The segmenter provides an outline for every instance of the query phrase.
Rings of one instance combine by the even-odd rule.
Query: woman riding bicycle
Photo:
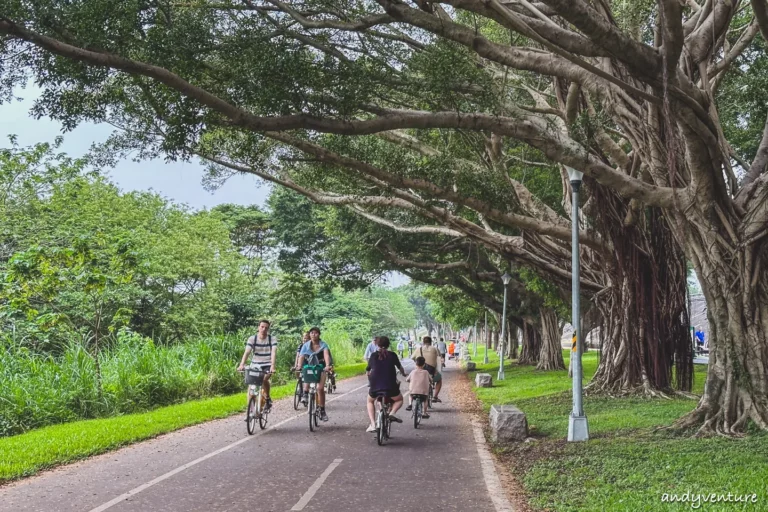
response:
[[[399,423],[403,421],[393,415],[402,407],[403,397],[399,389],[399,384],[397,380],[397,370],[404,376],[405,372],[396,353],[388,351],[390,343],[389,337],[383,336],[376,339],[378,350],[370,356],[366,370],[370,383],[369,396],[367,402],[367,412],[371,423],[365,432],[375,432],[375,402],[379,394],[384,393],[388,399],[392,399],[393,405],[390,414],[390,420]]]
[[[332,371],[332,362],[328,345],[320,339],[320,331],[318,327],[314,327],[309,330],[310,340],[303,345],[299,356],[299,369],[306,364],[318,364],[328,371]],[[326,371],[322,373],[317,393],[318,412],[322,421],[328,421],[328,417],[325,410],[325,389]],[[307,404],[307,394],[309,390],[309,385],[305,383],[304,388],[305,394],[302,401],[306,407]]]

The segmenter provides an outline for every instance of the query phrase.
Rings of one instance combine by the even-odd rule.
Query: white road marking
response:
[[[268,428],[253,435],[241,439],[201,457],[174,469],[152,480],[126,492],[107,502],[97,507],[90,510],[90,512],[102,512],[127,499],[185,470],[217,455],[257,437],[298,418],[307,416],[305,412],[293,416],[279,422]],[[368,383],[342,394],[326,400],[330,402],[344,397],[368,386]]]
[[[327,478],[333,471],[344,459],[335,459],[318,478],[296,504],[289,510],[294,511],[302,511],[316,493]]]
[[[496,512],[514,512],[514,509],[510,503],[501,487],[500,481],[496,471],[493,459],[486,446],[485,438],[481,427],[475,420],[472,423],[475,441],[481,465],[484,480],[490,497],[494,505]]]

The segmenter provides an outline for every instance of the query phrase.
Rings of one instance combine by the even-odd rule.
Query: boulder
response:
[[[476,370],[476,363],[471,361],[467,361],[465,364],[465,367],[466,371],[472,371]]]
[[[477,387],[492,387],[492,379],[490,374],[484,373],[477,373],[475,379],[475,383]]]
[[[496,442],[525,441],[528,436],[528,428],[526,416],[523,412],[513,405],[492,405],[490,413],[491,439]]]

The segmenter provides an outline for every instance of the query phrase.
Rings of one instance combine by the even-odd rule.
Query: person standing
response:
[[[401,359],[404,358],[404,350],[405,346],[403,340],[401,339],[398,341],[397,348],[399,356]]]
[[[260,320],[257,334],[248,338],[246,342],[245,350],[238,367],[238,371],[243,371],[245,367],[245,363],[249,355],[252,354],[251,367],[257,367],[264,372],[268,372],[264,377],[262,385],[262,391],[266,398],[266,410],[271,409],[272,401],[270,394],[270,378],[276,367],[277,339],[272,337],[269,333],[271,323],[267,320]],[[250,389],[249,387],[248,400],[250,403]]]

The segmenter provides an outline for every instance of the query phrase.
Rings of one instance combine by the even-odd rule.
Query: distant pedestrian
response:
[[[397,348],[399,356],[401,359],[404,358],[404,352],[405,346],[402,339],[398,341]]]

